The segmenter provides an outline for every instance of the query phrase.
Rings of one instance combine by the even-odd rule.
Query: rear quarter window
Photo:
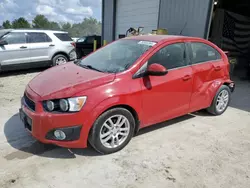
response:
[[[54,34],[59,40],[64,41],[73,41],[73,39],[67,34],[69,33],[54,33]]]

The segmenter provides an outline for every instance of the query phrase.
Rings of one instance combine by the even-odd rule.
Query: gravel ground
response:
[[[205,111],[188,115],[141,130],[138,136],[134,137],[127,147],[120,152],[111,155],[101,156],[91,149],[68,149],[44,145],[37,142],[25,131],[18,117],[18,111],[20,104],[20,99],[23,93],[25,86],[38,72],[28,73],[22,72],[18,74],[6,74],[0,78],[0,188],[20,188],[24,187],[43,188],[85,187],[90,188],[100,187],[111,188],[136,188],[140,187],[147,188],[155,187],[160,188],[183,187],[188,188],[209,187],[213,188],[218,187],[229,188],[233,187],[242,188],[250,187],[250,83],[237,82],[237,89],[233,96],[231,106],[226,113],[218,117],[209,116]]]

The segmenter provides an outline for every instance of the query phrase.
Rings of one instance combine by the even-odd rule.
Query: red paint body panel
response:
[[[107,83],[111,82],[115,79],[115,74],[107,74],[91,70],[85,69],[76,65],[73,63],[66,63],[68,64],[51,68],[41,73],[32,80],[29,84],[30,88],[35,92],[40,95],[42,100],[62,98],[66,97],[70,97],[77,92],[95,87]],[[42,86],[46,85],[46,87]]]
[[[144,40],[158,42],[134,63],[134,65],[127,70],[121,73],[113,74],[103,73],[91,70],[87,70],[72,63],[48,69],[40,74],[31,81],[26,88],[25,92],[29,98],[36,103],[36,111],[34,112],[25,107],[24,108],[25,113],[33,120],[33,126],[32,135],[42,142],[55,144],[60,146],[74,148],[83,148],[87,146],[87,142],[89,131],[97,118],[106,110],[115,106],[125,105],[133,108],[136,112],[140,121],[140,128],[180,116],[209,106],[217,90],[222,84],[233,82],[229,79],[228,68],[228,60],[225,54],[219,48],[205,40],[188,37],[178,36],[148,36],[130,37],[131,40]],[[168,74],[161,76],[150,76],[134,79],[132,77],[139,69],[156,51],[169,44],[177,42],[185,42],[196,41],[203,42],[212,46],[218,50],[221,54],[223,59],[219,62],[210,62],[203,64],[190,66],[169,70]],[[87,96],[87,100],[81,111],[76,113],[63,113],[57,114],[44,111],[42,104],[44,100],[65,98],[78,96]],[[78,125],[82,125],[80,139],[76,141],[52,141],[45,138],[46,133],[55,128],[68,127]]]
[[[222,58],[223,59],[219,60],[192,65],[193,73],[193,86],[191,99],[190,103],[190,107],[189,111],[191,112],[206,108],[210,106],[215,94],[220,86],[225,83],[225,80],[229,80],[229,66],[228,59],[224,52],[214,44],[206,40],[202,39],[191,38],[187,38],[184,42],[202,42],[216,49],[220,54]],[[218,66],[220,68],[217,70]]]
[[[211,76],[212,76],[213,68],[212,64],[209,62],[207,63],[194,65],[192,66],[193,72],[193,79],[192,90],[192,94],[190,102],[190,111],[194,111],[210,106],[210,93],[209,89],[213,83],[214,81]]]
[[[148,67],[148,71],[153,72],[165,72],[166,70],[167,69],[163,66],[159,64],[153,64]]]
[[[146,126],[161,122],[165,120],[180,116],[188,113],[189,109],[189,104],[192,92],[192,81],[191,76],[189,80],[182,79],[187,75],[192,75],[192,67],[186,67],[180,69],[174,70],[170,70],[167,75],[163,76],[157,77],[152,76],[141,79],[142,89],[142,104],[143,114],[142,121],[144,126]]]

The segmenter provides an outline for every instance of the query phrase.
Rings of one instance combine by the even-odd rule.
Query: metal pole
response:
[[[96,51],[97,47],[97,40],[94,40],[93,51]]]

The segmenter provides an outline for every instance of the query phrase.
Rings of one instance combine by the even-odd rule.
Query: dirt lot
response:
[[[83,187],[92,188],[98,187],[117,188],[135,188],[139,187],[148,188],[155,187],[159,188],[184,187],[191,188],[202,187],[245,188],[250,187],[250,83],[237,82],[237,89],[233,96],[231,106],[224,115],[217,117],[210,116],[203,112],[192,114],[142,130],[138,136],[134,137],[127,147],[120,152],[111,155],[101,156],[91,149],[74,149],[70,150],[53,146],[46,146],[35,141],[30,136],[24,129],[19,119],[18,112],[20,102],[25,86],[38,72],[33,73],[7,74],[0,78],[0,188],[20,187],[45,188]]]

